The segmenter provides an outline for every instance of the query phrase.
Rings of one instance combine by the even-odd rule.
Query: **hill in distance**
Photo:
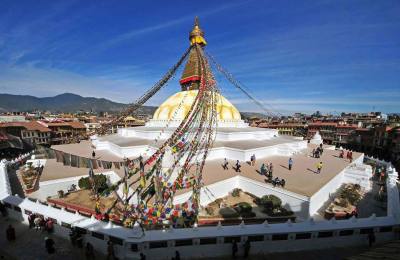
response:
[[[128,105],[126,104],[114,102],[104,98],[86,97],[70,93],[66,93],[51,97],[45,97],[41,98],[25,95],[0,94],[0,112],[10,112],[33,111],[38,110],[42,111],[61,112],[75,112],[80,111],[109,112],[118,112]],[[156,107],[144,106],[138,111],[141,113],[154,113]]]
[[[0,94],[0,112],[14,112],[37,111],[35,110],[44,111],[49,111],[55,113],[72,113],[80,111],[107,112],[118,112],[128,105],[121,103],[111,101],[105,98],[85,97],[75,94],[69,93],[65,93],[51,97],[47,97],[39,98],[34,96],[24,95]],[[157,107],[149,106],[143,106],[137,111],[142,114],[153,115]],[[264,114],[253,112],[242,112],[241,114],[243,119],[254,117],[265,118]]]

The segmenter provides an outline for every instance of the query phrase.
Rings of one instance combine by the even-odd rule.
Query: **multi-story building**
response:
[[[358,128],[358,125],[354,124],[340,124],[336,126],[336,135],[333,144],[340,145],[338,146],[349,143],[353,140],[351,140],[353,132]]]
[[[319,132],[324,142],[328,144],[333,144],[336,138],[337,124],[338,123],[330,122],[322,122],[318,121],[320,122],[316,122],[310,123],[308,124],[307,139],[311,139],[315,134],[317,132]]]
[[[86,126],[82,123],[77,121],[63,122],[62,121],[48,122],[40,121],[41,125],[48,127],[51,131],[51,144],[60,144],[69,143],[73,141],[78,141],[87,138],[86,131]]]
[[[51,143],[51,131],[50,129],[35,121],[30,121],[28,122],[16,122],[0,123],[0,128],[4,129],[6,133],[19,137],[23,140],[31,144],[35,144],[48,145]]]
[[[307,126],[306,124],[296,123],[279,123],[275,124],[269,123],[261,123],[257,126],[259,127],[266,128],[277,129],[279,134],[285,135],[296,136],[305,136],[307,132]]]

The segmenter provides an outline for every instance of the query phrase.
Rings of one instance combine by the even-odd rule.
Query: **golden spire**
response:
[[[191,45],[196,44],[196,43],[201,45],[204,46],[207,44],[204,38],[204,32],[200,29],[199,24],[198,17],[196,16],[193,30],[190,32],[189,37],[190,43]]]

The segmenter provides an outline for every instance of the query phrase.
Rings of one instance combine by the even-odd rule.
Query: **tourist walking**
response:
[[[291,170],[293,165],[293,159],[290,157],[288,161],[288,166],[289,170]]]
[[[108,241],[107,254],[107,260],[111,260],[115,259],[115,253],[113,243],[110,241]]]
[[[323,166],[323,163],[321,162],[320,161],[317,165],[317,174],[320,174]]]
[[[244,244],[244,258],[247,258],[248,257],[251,245],[250,244],[250,240],[249,242],[248,238]]]
[[[241,169],[241,166],[239,160],[236,161],[236,166],[235,171],[237,172],[241,172],[240,167]]]
[[[260,168],[260,174],[266,176],[267,172],[267,170],[265,164],[263,163]]]
[[[10,224],[7,229],[6,232],[6,237],[9,242],[14,241],[15,241],[16,237],[15,231],[14,227]]]
[[[375,242],[376,238],[374,232],[372,231],[368,233],[368,239],[369,247],[372,247]]]
[[[85,255],[87,260],[93,260],[95,259],[94,250],[94,249],[91,243],[87,242],[85,250]]]
[[[270,163],[268,169],[269,167],[269,177],[273,178],[272,177],[273,173],[273,166],[272,162]]]
[[[224,170],[228,170],[228,162],[226,158],[225,157],[223,164],[223,168]]]
[[[45,247],[48,253],[48,254],[52,254],[55,253],[54,243],[55,245],[55,243],[53,239],[46,237],[45,238]]]
[[[96,154],[94,150],[92,152],[92,158],[95,158]]]
[[[42,219],[38,216],[36,216],[34,220],[34,222],[35,230],[39,230],[41,229],[41,225]]]
[[[179,251],[176,250],[175,253],[175,258],[173,259],[178,260],[182,259],[180,258],[180,254]]]
[[[236,258],[236,253],[237,255],[238,248],[237,244],[235,240],[233,240],[232,243],[232,257],[235,258]]]
[[[5,205],[0,201],[0,211],[3,217],[6,217],[7,215],[7,209]]]
[[[251,166],[254,166],[256,161],[256,157],[254,153],[251,157],[250,162],[251,160]]]

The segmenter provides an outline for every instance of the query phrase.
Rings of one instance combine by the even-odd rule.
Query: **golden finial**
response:
[[[201,45],[204,46],[207,44],[204,38],[204,32],[200,29],[199,24],[199,20],[197,16],[196,15],[194,23],[194,27],[192,31],[191,31],[189,35],[189,39],[191,44],[192,45],[196,43]]]

